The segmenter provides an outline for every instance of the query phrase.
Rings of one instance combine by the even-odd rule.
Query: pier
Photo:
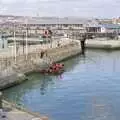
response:
[[[69,57],[71,57],[78,54],[79,53],[81,53],[81,48],[78,42],[79,41],[63,40],[60,47],[55,46],[56,45],[55,43],[53,44],[54,46],[53,48],[50,48],[46,49],[47,45],[42,49],[38,49],[37,51],[32,51],[34,52],[29,51],[26,59],[26,54],[16,56],[16,58],[12,56],[8,53],[6,53],[7,57],[6,56],[1,58],[0,69],[0,89],[1,89],[18,84],[27,79],[26,78],[24,75],[26,73],[33,71],[37,69],[41,69],[41,67],[43,67],[48,64],[49,64],[54,61],[60,61]],[[47,56],[44,56],[41,60],[40,56],[40,52],[44,50],[47,50]],[[39,46],[38,46],[39,48],[41,47]]]
[[[120,39],[118,40],[106,40],[104,37],[103,39],[99,38],[98,39],[90,40],[92,39],[87,40],[86,43],[86,48],[98,49],[109,50],[118,50],[116,49],[120,50]]]
[[[39,45],[34,49],[31,49],[31,51],[29,51],[27,55],[27,59],[26,60],[26,55],[19,51],[20,55],[19,53],[15,60],[14,54],[10,54],[11,53],[9,49],[9,53],[8,52],[1,54],[0,67],[0,89],[3,89],[8,88],[21,83],[24,81],[28,80],[25,75],[25,73],[27,73],[38,70],[45,66],[49,64],[53,61],[61,61],[73,56],[77,55],[81,53],[81,48],[78,41],[68,40],[66,40],[66,39],[61,41],[60,47],[57,47],[57,46],[56,42],[53,42],[52,47],[53,48],[47,47],[50,45],[48,44],[44,45],[44,47]],[[18,117],[18,120],[24,119],[29,120],[48,120],[48,118],[46,117],[42,117],[33,113],[34,112],[29,112],[26,110],[23,111],[23,108],[22,110],[14,107],[17,105],[11,106],[11,104],[9,102],[3,101],[3,108],[7,106],[10,110],[9,112],[5,112],[5,114],[8,119],[9,120],[16,120],[16,117]],[[40,59],[40,54],[41,50],[48,50],[47,51],[48,57],[43,57],[43,59]],[[40,48],[41,46],[41,49]]]

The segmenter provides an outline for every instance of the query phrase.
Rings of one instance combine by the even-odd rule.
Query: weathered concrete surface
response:
[[[1,112],[0,110],[0,120],[36,120],[34,119],[41,120],[45,120],[41,118],[44,116],[39,115],[41,114],[31,112],[19,107],[19,108],[15,105],[8,102],[4,100],[3,101],[3,108]],[[4,118],[2,117],[5,116]]]
[[[79,54],[81,51],[81,49],[78,43],[79,42],[73,41],[75,42],[69,42],[69,44],[63,45],[61,47],[57,48],[47,49],[47,56],[43,56],[45,57],[42,59],[40,57],[40,50],[38,53],[34,53],[28,54],[28,58],[26,61],[25,56],[18,56],[16,65],[11,62],[14,61],[10,58],[11,59],[7,59],[8,64],[9,62],[8,67],[7,65],[5,69],[6,62],[5,64],[3,61],[4,70],[0,72],[0,89],[2,89],[13,86],[14,85],[19,84],[24,81],[27,80],[26,76],[24,74],[32,71],[37,70],[37,71],[41,69],[47,65],[54,61],[60,61],[72,56]],[[5,72],[7,71],[8,73]]]
[[[12,86],[22,83],[24,81],[28,80],[26,76],[22,73],[16,73],[16,71],[14,71],[13,74],[12,74],[8,76],[0,77],[0,89],[10,88],[8,87]]]
[[[94,39],[90,40],[90,39],[86,41],[86,47],[89,48],[102,49],[107,49],[105,50],[112,49],[110,50],[115,49],[120,49],[120,40],[112,40],[102,39],[104,40],[98,39]]]

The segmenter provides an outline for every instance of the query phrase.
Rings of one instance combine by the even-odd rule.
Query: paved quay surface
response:
[[[33,113],[34,114],[26,112],[25,112],[21,110],[19,110],[14,107],[9,103],[5,101],[3,102],[3,106],[4,108],[2,112],[0,109],[0,120],[43,120],[41,115],[41,118],[40,115],[35,114]],[[2,117],[5,116],[4,118]]]
[[[91,48],[99,48],[103,49],[101,48],[106,49],[111,49],[120,48],[120,39],[116,40],[112,40],[102,39],[91,39],[93,40],[90,39],[88,40],[86,40],[86,47]]]

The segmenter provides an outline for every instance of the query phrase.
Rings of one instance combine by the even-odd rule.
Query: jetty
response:
[[[57,47],[56,43],[53,43],[53,46],[55,47],[49,48],[48,49],[48,44],[42,48],[39,47],[41,46],[33,46],[38,50],[29,51],[27,55],[25,54],[23,54],[16,56],[16,58],[11,54],[8,52],[4,53],[0,60],[0,89],[4,89],[20,83],[26,80],[28,80],[25,74],[29,72],[31,72],[37,70],[37,71],[47,65],[54,61],[54,62],[61,61],[68,58],[81,53],[81,49],[80,44],[77,40],[71,41],[73,40],[69,40],[63,39],[65,40],[62,40],[60,47]],[[45,54],[43,58],[39,57],[41,56],[41,51],[45,51],[47,54]]]
[[[104,38],[103,39],[99,38],[95,38],[97,39],[91,39],[93,40],[90,39],[86,40],[86,48],[98,49],[111,50],[120,49],[120,39],[116,40],[108,40]]]
[[[26,74],[33,71],[37,70],[38,71],[39,69],[44,67],[49,64],[53,61],[57,62],[60,61],[65,60],[81,53],[81,49],[80,44],[78,40],[63,39],[61,40],[59,48],[56,43],[57,42],[53,42],[52,47],[47,47],[51,44],[47,44],[41,47],[40,45],[35,45],[37,46],[32,47],[31,51],[29,51],[26,59],[26,54],[22,54],[22,50],[20,47],[21,51],[19,51],[21,54],[21,56],[19,53],[15,60],[14,54],[10,54],[10,48],[8,51],[4,52],[1,54],[0,63],[0,90],[11,87],[18,84],[22,83],[24,81],[28,80]],[[4,100],[2,100],[2,105],[1,118],[0,120],[16,120],[17,117],[17,120],[48,120],[48,117],[44,116],[40,116],[40,115],[29,111],[20,107],[19,106],[18,108],[16,104],[11,104],[11,103]],[[47,55],[43,55],[45,56],[42,58],[40,58],[40,54],[42,50],[47,51]]]

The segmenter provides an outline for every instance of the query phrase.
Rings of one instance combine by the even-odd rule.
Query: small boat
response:
[[[64,64],[57,63],[53,63],[49,68],[40,70],[40,73],[45,74],[60,74],[64,72]]]

